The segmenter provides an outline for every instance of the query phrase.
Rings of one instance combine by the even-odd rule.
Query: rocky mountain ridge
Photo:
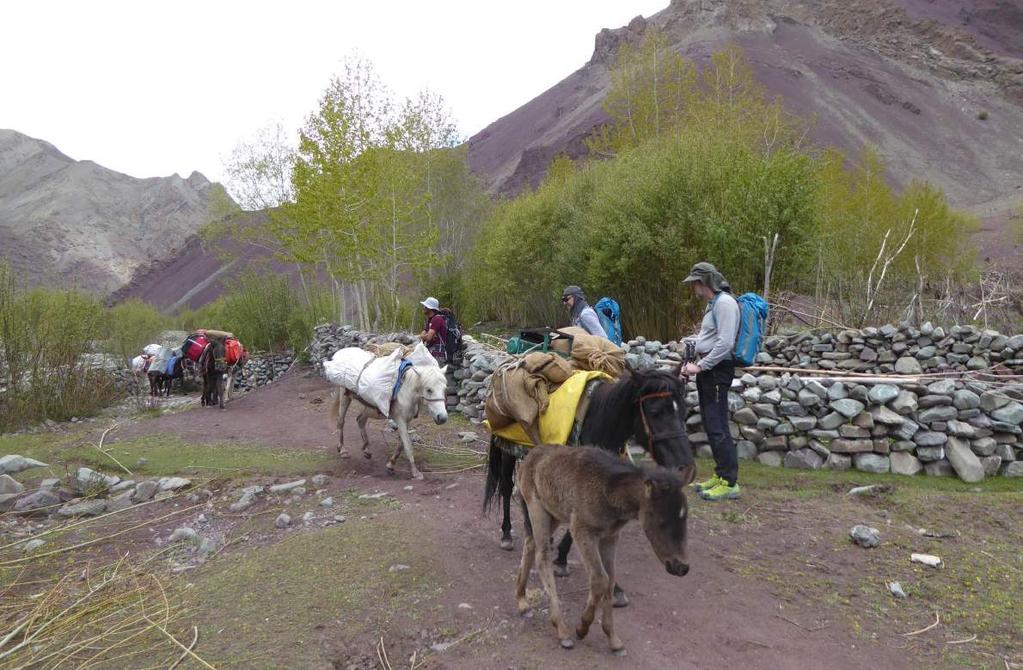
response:
[[[73,285],[97,294],[106,294],[128,282],[136,269],[151,260],[170,257],[206,222],[211,188],[217,188],[201,174],[138,179],[103,167],[92,161],[71,159],[49,143],[12,130],[0,129],[0,246],[4,258],[20,277],[32,285]]]

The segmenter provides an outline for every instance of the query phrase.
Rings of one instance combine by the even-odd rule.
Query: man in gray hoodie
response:
[[[713,501],[739,498],[737,450],[729,430],[728,394],[734,377],[735,363],[733,353],[740,323],[740,310],[736,299],[731,295],[728,283],[711,263],[702,262],[696,264],[683,282],[691,284],[694,294],[708,303],[696,342],[696,352],[699,358],[695,363],[687,363],[681,371],[688,376],[695,375],[703,425],[716,463],[715,474],[709,480],[693,485],[704,499]]]

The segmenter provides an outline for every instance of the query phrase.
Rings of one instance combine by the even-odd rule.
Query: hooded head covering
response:
[[[582,312],[588,305],[582,290],[579,286],[573,285],[569,285],[563,290],[562,299],[570,296],[575,298],[572,308],[570,316],[573,322],[579,317]]]
[[[720,272],[710,262],[699,262],[693,266],[689,275],[682,282],[689,283],[694,281],[698,281],[709,287],[716,293],[723,291],[730,292],[730,285]]]

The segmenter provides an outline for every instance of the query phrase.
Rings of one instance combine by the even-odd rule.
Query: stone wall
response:
[[[732,431],[742,459],[755,459],[767,465],[811,469],[826,468],[946,476],[957,475],[970,482],[992,475],[1023,476],[1023,384],[1009,375],[998,379],[990,373],[1023,374],[1023,335],[1009,336],[970,327],[936,328],[927,323],[921,328],[890,326],[818,334],[798,333],[768,337],[757,365],[830,371],[836,379],[789,372],[737,372],[729,398]],[[492,373],[508,355],[469,339],[461,368],[450,372],[449,407],[481,422]],[[319,326],[311,350],[316,362],[330,357],[337,348],[387,341],[415,342],[409,334],[372,335],[337,326]],[[630,369],[677,369],[682,345],[676,342],[662,343],[638,338],[623,345]],[[688,383],[688,427],[692,443],[702,455],[711,455],[698,408],[694,382]],[[917,380],[852,377],[861,374],[922,375]],[[985,377],[969,379],[952,373],[987,371]]]

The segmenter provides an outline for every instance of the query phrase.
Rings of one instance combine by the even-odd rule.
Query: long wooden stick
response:
[[[904,637],[908,637],[917,635],[928,631],[934,628],[940,624],[940,617],[938,612],[936,610],[935,615],[935,622],[930,625],[916,631],[908,633],[902,634]]]

